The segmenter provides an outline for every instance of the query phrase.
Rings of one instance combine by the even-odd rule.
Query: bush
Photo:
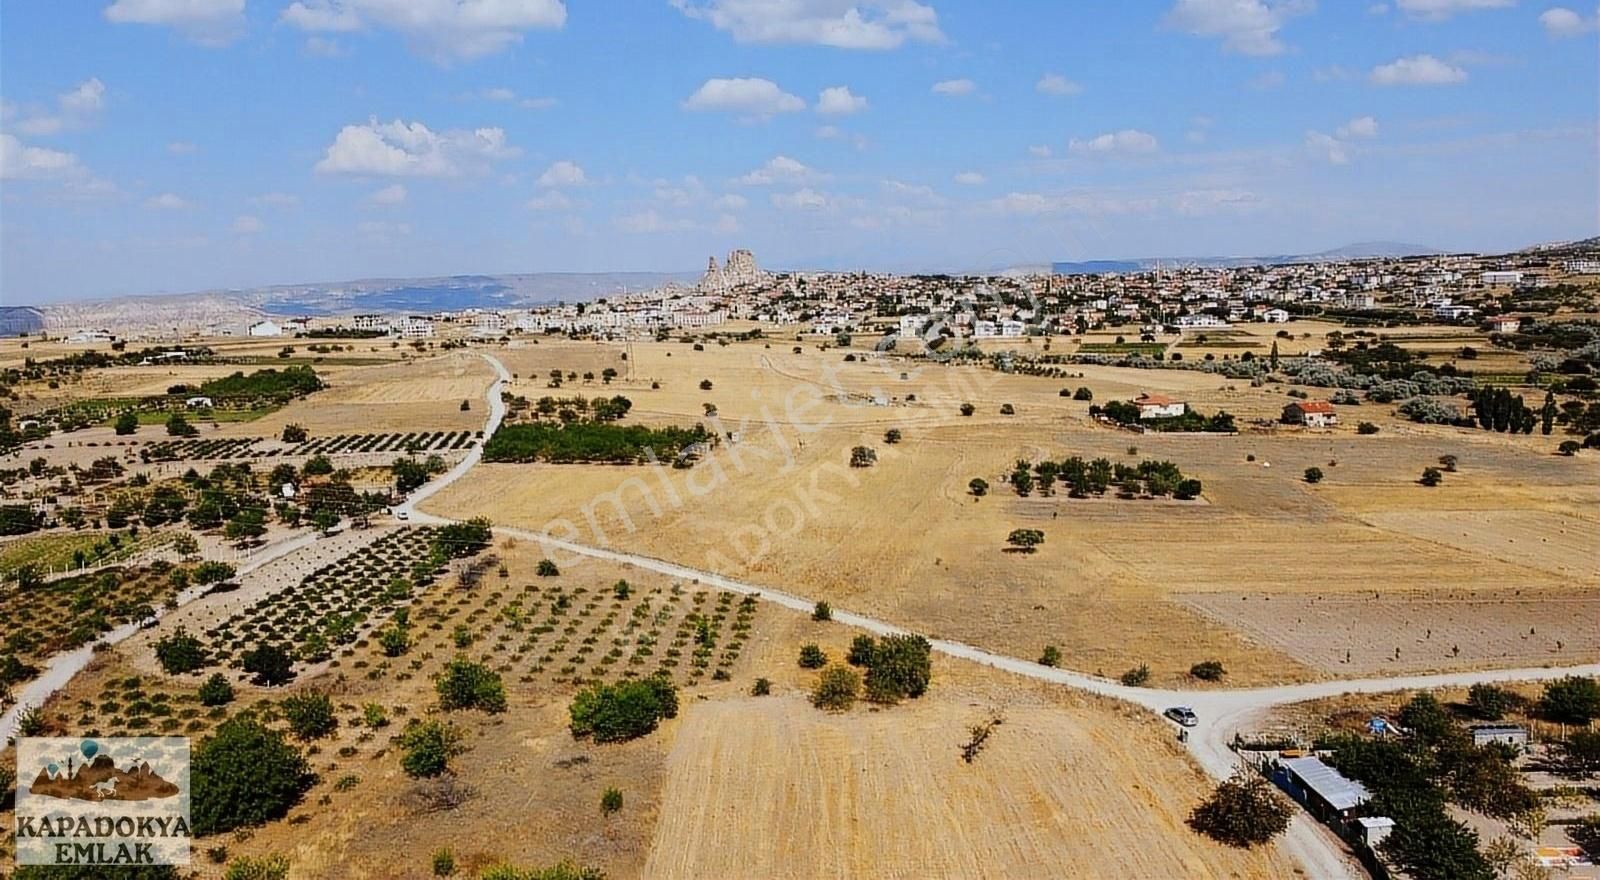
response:
[[[1582,446],[1578,441],[1572,440],[1561,441],[1558,447],[1558,453],[1564,456],[1574,456],[1581,450]]]
[[[1428,487],[1437,487],[1442,481],[1442,473],[1438,468],[1432,467],[1427,467],[1422,472],[1419,482],[1422,485]]]
[[[817,644],[806,644],[800,649],[798,661],[800,667],[807,669],[819,669],[827,664],[827,656]]]
[[[1304,474],[1304,479],[1306,483],[1313,484],[1320,483],[1324,478],[1324,472],[1318,467],[1313,466],[1305,469]]]
[[[260,824],[284,816],[314,781],[305,759],[277,733],[251,717],[237,717],[227,720],[195,748],[191,764],[192,832],[201,836],[227,832],[240,827]]]
[[[154,647],[156,656],[164,671],[170,675],[184,674],[202,668],[206,662],[206,653],[200,641],[181,627],[170,635],[157,641]]]
[[[771,682],[764,677],[756,678],[750,693],[754,696],[766,696],[771,694]]]
[[[1373,435],[1379,433],[1379,427],[1371,422],[1361,421],[1357,426],[1357,433],[1360,435]]]
[[[1208,682],[1217,682],[1227,673],[1221,662],[1216,660],[1207,660],[1193,665],[1188,673],[1193,677]]]
[[[1092,391],[1088,387],[1084,386],[1076,389],[1073,395],[1073,399],[1077,401],[1092,401],[1094,397]]]
[[[378,640],[381,649],[384,655],[391,658],[402,656],[410,649],[410,639],[406,628],[397,624],[387,628],[380,633]]]
[[[1059,666],[1061,661],[1061,654],[1058,648],[1054,645],[1047,645],[1042,653],[1038,663],[1044,666],[1054,668]]]
[[[1036,529],[1015,529],[1008,535],[1007,543],[1020,552],[1030,554],[1036,552],[1036,547],[1045,541],[1043,532]]]
[[[969,482],[968,487],[971,494],[976,497],[981,497],[987,494],[990,487],[986,480],[979,478],[974,478]]]
[[[1014,405],[1010,403],[1005,403],[1000,408],[999,412],[1003,415],[1015,415],[1015,410]]]
[[[456,871],[456,864],[452,851],[447,848],[441,848],[433,853],[431,859],[432,874],[436,877],[448,877],[454,875]]]
[[[503,682],[500,675],[482,664],[476,663],[458,655],[446,667],[436,680],[436,690],[440,699],[440,707],[446,711],[465,709],[477,709],[490,713],[504,712],[508,708]]]
[[[833,711],[846,711],[852,708],[858,696],[861,684],[861,676],[848,666],[835,665],[825,670],[820,677],[811,697],[812,704],[818,708]]]
[[[653,732],[661,719],[675,718],[678,710],[678,692],[669,678],[659,675],[648,678],[608,684],[600,683],[591,685],[578,693],[569,708],[570,728],[574,738],[592,737],[598,743],[619,742],[634,739]]]
[[[257,857],[242,857],[229,864],[222,880],[284,880],[288,877],[289,861],[285,856],[279,855]]]
[[[973,415],[975,411],[975,406],[970,403],[963,403],[960,407],[960,412],[962,416],[969,417]]]
[[[540,577],[554,577],[560,574],[558,566],[552,560],[546,559],[541,559],[536,567],[536,574]]]
[[[435,719],[424,721],[413,719],[397,739],[402,750],[401,765],[405,773],[412,778],[430,778],[439,776],[447,771],[449,760],[463,751],[462,734],[453,724]]]
[[[505,865],[494,866],[483,871],[479,876],[479,880],[607,880],[604,872],[596,868],[580,866],[572,861],[564,861],[548,868],[540,869],[528,869]]]
[[[138,416],[133,411],[125,411],[117,417],[114,426],[115,435],[122,436],[135,434],[139,426]]]
[[[931,679],[931,645],[925,638],[915,635],[892,635],[881,638],[872,650],[865,677],[866,695],[872,702],[893,704],[901,699],[921,697],[926,691]]]
[[[362,723],[369,729],[377,729],[387,726],[389,722],[386,711],[382,705],[377,703],[366,703],[363,707]]]
[[[1549,720],[1561,723],[1587,726],[1595,717],[1600,716],[1600,683],[1591,677],[1569,676],[1546,684],[1539,705],[1540,714]]]
[[[902,438],[902,432],[898,429],[890,429],[885,432],[884,438],[884,442],[889,445],[893,445],[899,443]]]
[[[606,789],[602,796],[600,806],[603,815],[611,815],[621,810],[623,805],[623,796],[621,791],[613,786]]]
[[[1149,682],[1151,675],[1148,665],[1141,665],[1124,672],[1118,680],[1125,686],[1134,687],[1142,687]]]
[[[815,621],[822,622],[831,621],[832,617],[831,606],[826,601],[818,601],[814,607],[812,618]]]
[[[849,463],[852,468],[861,468],[870,467],[876,463],[877,459],[875,450],[865,446],[857,446],[852,449]]]
[[[289,424],[284,427],[281,434],[281,440],[285,443],[297,444],[304,443],[308,440],[309,435],[307,429],[298,424]]]
[[[253,675],[253,681],[260,686],[274,686],[284,684],[293,678],[292,659],[284,649],[276,645],[262,644],[255,649],[242,654],[242,667],[244,671]]]
[[[289,723],[291,731],[296,738],[305,741],[328,737],[338,727],[331,700],[326,693],[312,691],[287,697],[282,703],[283,714]]]
[[[230,682],[220,673],[214,673],[200,687],[197,695],[202,706],[212,707],[226,704],[234,700],[234,689]]]
[[[1466,706],[1473,716],[1486,721],[1497,721],[1522,703],[1522,698],[1513,691],[1491,684],[1474,684],[1469,689]]]
[[[862,667],[868,666],[872,661],[876,647],[876,640],[871,636],[863,634],[857,636],[853,639],[845,661],[851,666]]]
[[[1189,825],[1199,832],[1228,845],[1244,848],[1267,843],[1286,830],[1293,812],[1291,807],[1266,778],[1252,774],[1237,776],[1220,784],[1210,798],[1196,807],[1189,818]]]

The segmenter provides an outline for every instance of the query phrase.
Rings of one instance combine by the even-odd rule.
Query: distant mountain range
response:
[[[1363,242],[1312,254],[1262,256],[1258,257],[1170,257],[1052,263],[1053,270],[1058,274],[1130,273],[1150,270],[1158,266],[1169,267],[1223,268],[1262,265],[1276,265],[1433,255],[1444,252],[1425,246],[1391,242]]]

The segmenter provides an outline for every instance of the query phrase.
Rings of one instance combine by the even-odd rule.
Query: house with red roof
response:
[[[1282,421],[1287,424],[1302,425],[1308,427],[1330,427],[1338,424],[1338,417],[1334,407],[1330,402],[1319,400],[1293,401],[1283,409]]]

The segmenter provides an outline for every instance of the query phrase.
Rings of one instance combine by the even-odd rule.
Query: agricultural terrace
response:
[[[438,431],[390,432],[378,434],[342,434],[311,438],[301,443],[287,444],[279,440],[248,437],[166,440],[150,444],[139,451],[141,459],[152,461],[179,461],[290,457],[321,455],[347,455],[373,453],[448,452],[470,448],[482,432],[464,431]]]
[[[7,675],[3,667],[19,662],[31,666],[58,653],[80,647],[120,624],[146,619],[189,584],[194,567],[175,567],[162,561],[147,566],[110,568],[45,580],[34,570],[22,569],[19,579],[0,585],[0,672],[0,684],[14,684],[29,676]]]

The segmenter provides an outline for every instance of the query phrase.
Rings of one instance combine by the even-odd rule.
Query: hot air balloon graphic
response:
[[[47,771],[50,777],[54,778],[60,775],[60,766],[56,763],[53,762],[47,765]]]
[[[98,744],[92,740],[84,740],[80,746],[80,750],[86,760],[92,760],[99,750]]]

